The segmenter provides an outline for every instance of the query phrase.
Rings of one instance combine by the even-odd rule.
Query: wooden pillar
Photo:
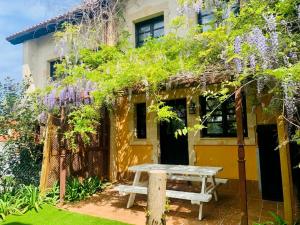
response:
[[[279,116],[277,120],[278,136],[279,141],[280,161],[281,168],[282,184],[283,189],[284,211],[284,217],[285,221],[289,224],[293,224],[293,186],[292,177],[291,166],[290,157],[289,142],[288,133],[286,125],[285,120],[283,116]]]
[[[52,126],[52,118],[49,114],[46,126],[45,140],[43,148],[43,154],[42,167],[40,180],[40,184],[39,188],[41,193],[45,193],[47,186],[47,182],[49,171],[50,164],[49,166],[50,161],[51,143],[51,134],[50,134]]]
[[[64,202],[65,193],[66,189],[66,158],[65,150],[63,148],[60,152],[60,201],[61,203]]]
[[[63,133],[65,132],[66,128],[66,121],[65,108],[63,107],[62,106],[61,110],[60,129],[58,137],[60,145],[60,158],[59,162],[60,174],[60,180],[59,178],[60,184],[60,202],[62,203],[64,200],[66,188],[66,178],[67,174],[66,167],[66,151],[65,147],[66,147],[65,143],[65,139],[63,137]]]
[[[148,196],[147,211],[147,220],[146,224],[149,225],[165,225],[166,223],[165,213],[166,195],[166,182],[167,178],[166,173],[165,171],[155,170],[157,171],[153,171],[149,172]]]
[[[245,158],[244,139],[243,117],[243,109],[241,88],[238,88],[235,93],[235,102],[236,112],[237,134],[238,156],[238,160],[239,182],[240,199],[241,217],[241,225],[248,225],[248,220],[247,199],[246,178]]]

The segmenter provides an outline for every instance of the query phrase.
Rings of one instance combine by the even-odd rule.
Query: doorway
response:
[[[257,125],[258,142],[260,163],[261,184],[262,194],[262,199],[266,200],[277,201],[283,201],[282,184],[281,174],[280,161],[279,150],[275,150],[278,146],[278,140],[277,125]]]
[[[188,136],[186,135],[175,137],[175,133],[177,129],[181,129],[187,126],[187,116],[186,103],[186,99],[178,99],[174,100],[170,100],[165,102],[166,105],[171,106],[181,120],[174,119],[169,122],[165,121],[162,121],[159,126],[160,132],[160,144],[161,156],[160,160],[162,164],[186,165],[190,164],[189,163],[188,146]]]

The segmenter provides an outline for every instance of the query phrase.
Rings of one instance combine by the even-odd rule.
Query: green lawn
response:
[[[29,212],[24,215],[18,216],[8,216],[4,222],[0,223],[2,225],[128,225],[128,224],[116,221],[109,220],[75,213],[70,212],[53,207],[54,206],[45,205],[38,213],[34,211]]]

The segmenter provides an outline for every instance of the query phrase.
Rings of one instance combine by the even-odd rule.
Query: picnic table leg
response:
[[[204,194],[205,194],[206,184],[207,178],[208,177],[204,176],[203,175],[202,180],[201,193]],[[199,213],[199,220],[202,220],[203,216],[203,202],[200,202]]]
[[[135,199],[136,194],[135,193],[131,193],[128,200],[127,207],[128,208],[132,207],[133,204]],[[137,186],[139,184],[140,176],[141,176],[141,172],[139,171],[138,170],[135,174],[134,180],[133,182],[133,186]]]
[[[218,201],[218,196],[216,188],[217,184],[216,183],[215,176],[212,176],[211,178],[213,187],[214,189],[214,195],[215,201]]]

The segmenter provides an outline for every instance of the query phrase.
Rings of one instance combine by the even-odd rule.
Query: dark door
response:
[[[282,189],[282,181],[281,176],[280,161],[279,150],[277,150],[278,144],[277,125],[259,125],[257,128],[260,165],[262,195],[263,200],[281,201],[283,200]]]
[[[100,143],[101,155],[101,159],[100,166],[102,166],[101,170],[102,176],[102,177],[107,178],[109,178],[109,169],[110,149],[110,121],[109,112],[107,108],[105,107],[103,107],[101,112],[100,131]]]
[[[160,137],[161,159],[161,163],[164,164],[189,165],[188,154],[188,139],[187,135],[175,137],[175,133],[177,129],[182,129],[187,125],[186,104],[186,99],[178,99],[174,100],[166,101],[166,105],[171,106],[178,116],[179,116],[180,120],[172,120],[169,122],[164,121],[160,123]]]

